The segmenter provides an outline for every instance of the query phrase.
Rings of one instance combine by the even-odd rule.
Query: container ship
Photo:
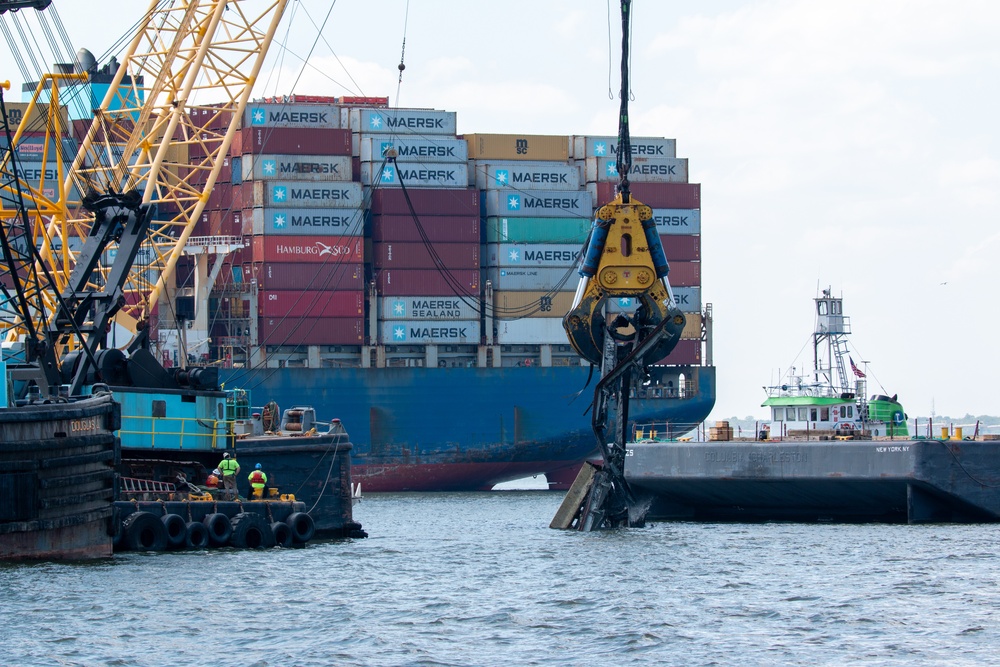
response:
[[[250,102],[201,216],[150,323],[158,357],[166,367],[186,362],[217,365],[225,387],[248,390],[257,405],[273,400],[282,408],[308,403],[322,420],[339,418],[352,435],[352,478],[368,491],[488,489],[501,482],[544,473],[554,488],[564,488],[596,448],[587,413],[597,375],[570,347],[561,324],[578,283],[577,261],[597,206],[612,199],[617,181],[615,136],[458,134],[455,111],[389,108],[387,98],[339,98],[293,95]],[[653,367],[630,405],[634,421],[665,423],[670,435],[683,435],[705,419],[715,403],[715,371],[711,357],[711,306],[701,295],[701,185],[688,182],[688,159],[676,157],[676,140],[659,137],[632,137],[632,194],[652,208],[670,267],[669,281],[689,323],[678,347]],[[190,112],[203,128],[228,127],[231,111],[201,107]],[[635,309],[627,299],[607,305],[608,311]],[[191,164],[204,157],[191,145]],[[72,123],[83,131],[90,119]]]

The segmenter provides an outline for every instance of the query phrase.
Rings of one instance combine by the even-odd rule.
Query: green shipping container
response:
[[[525,243],[582,244],[586,239],[593,221],[586,218],[572,218],[486,217],[486,243]]]

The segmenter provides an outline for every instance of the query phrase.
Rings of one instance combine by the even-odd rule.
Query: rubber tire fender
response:
[[[124,543],[128,549],[135,551],[161,551],[166,549],[168,542],[167,530],[159,517],[149,512],[140,511],[129,515],[123,522]]]
[[[225,546],[229,541],[233,531],[233,528],[228,516],[222,513],[210,513],[205,516],[203,522],[208,530],[209,542],[210,546],[218,547]]]
[[[304,512],[294,512],[285,520],[291,530],[294,542],[301,543],[305,543],[312,539],[315,534],[315,523],[312,517],[308,514]]]
[[[271,531],[277,547],[290,548],[293,544],[293,537],[291,529],[287,523],[280,521],[271,523]]]
[[[251,512],[244,512],[236,515],[232,521],[233,530],[230,539],[230,544],[237,548],[269,549],[275,546],[275,540],[270,526],[267,521],[262,515]]]
[[[166,514],[160,518],[166,530],[168,543],[168,548],[181,548],[185,546],[187,535],[187,526],[184,518],[177,514]]]
[[[185,547],[193,549],[203,549],[209,547],[209,531],[206,525],[201,522],[193,521],[186,524],[186,529]]]

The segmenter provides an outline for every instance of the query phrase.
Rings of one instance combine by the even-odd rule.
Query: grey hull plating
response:
[[[654,520],[936,523],[940,522],[1000,522],[1000,442],[920,440],[878,441],[803,441],[700,443],[670,442],[629,443],[624,475],[638,495],[651,497],[649,518]]]

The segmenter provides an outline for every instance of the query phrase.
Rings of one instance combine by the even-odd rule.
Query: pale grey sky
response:
[[[910,415],[1000,413],[991,379],[1000,375],[1000,358],[994,342],[1000,323],[995,300],[1000,281],[1000,146],[995,120],[1000,116],[1000,4],[965,0],[947,3],[913,0],[845,0],[835,3],[793,0],[679,2],[634,0],[632,134],[676,138],[678,156],[690,158],[691,181],[702,183],[703,300],[714,305],[719,393],[713,419],[764,414],[762,386],[778,380],[778,370],[811,362],[809,355],[795,359],[813,331],[812,298],[826,285],[842,296],[853,324],[853,359],[869,362],[870,393],[897,393]],[[407,10],[406,0],[336,1],[308,68],[301,72],[295,56],[306,56],[330,0],[303,0],[289,5],[286,19],[292,24],[282,70],[262,76],[260,93],[389,95],[393,105],[456,110],[459,132],[608,135],[616,133],[618,101],[609,99],[609,3],[563,0],[495,3],[411,0],[406,23],[406,70],[397,96],[398,65]],[[54,0],[74,43],[101,55],[134,23],[145,4],[135,0],[89,3]],[[618,90],[618,2],[611,2],[611,89]],[[20,79],[5,45],[0,58],[0,78]]]

